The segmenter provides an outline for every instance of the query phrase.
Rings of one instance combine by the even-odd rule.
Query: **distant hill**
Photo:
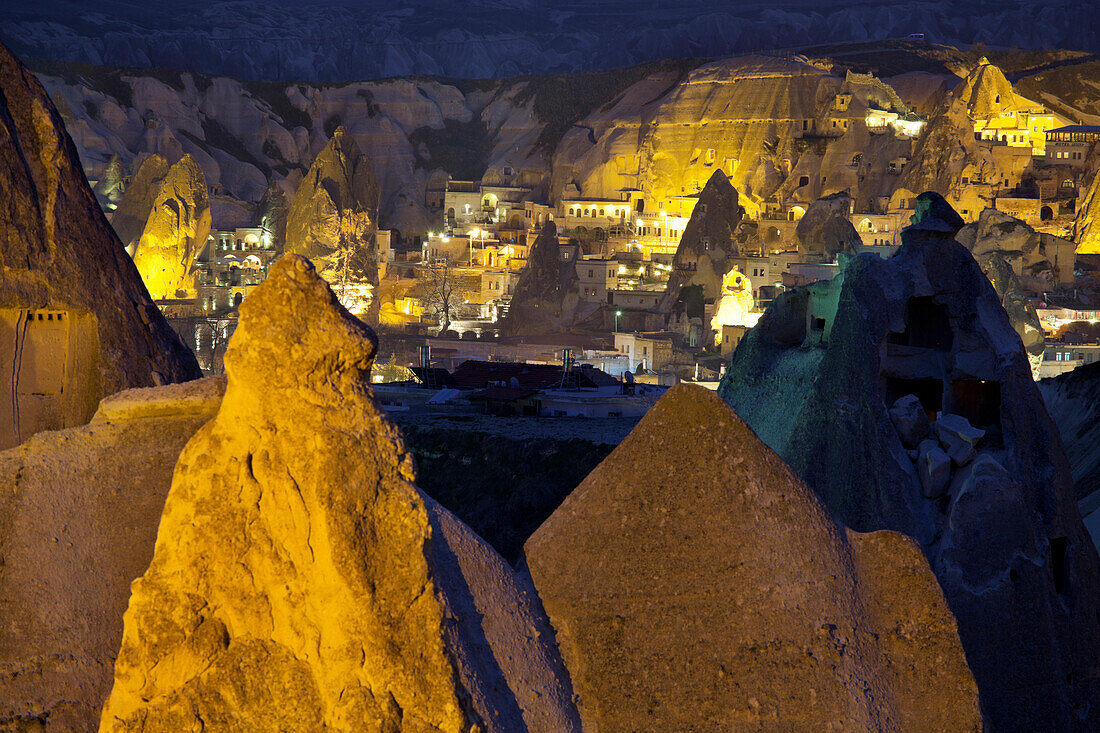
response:
[[[1071,48],[1100,53],[1100,5],[1073,0],[1052,0],[1039,6],[1026,2],[972,3],[936,1],[869,0],[831,4],[781,0],[716,3],[711,0],[604,0],[600,2],[516,0],[410,0],[404,3],[340,0],[256,0],[134,3],[117,0],[44,0],[36,3],[6,3],[0,38],[21,56],[136,68],[165,67],[257,80],[344,81],[419,74],[475,78],[494,78],[531,73],[558,73],[625,66],[667,57],[713,57],[770,49],[900,38],[920,33],[929,42],[965,46],[980,42],[994,48]]]

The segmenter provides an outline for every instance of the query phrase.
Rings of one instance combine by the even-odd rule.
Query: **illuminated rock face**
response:
[[[574,321],[579,301],[579,290],[574,248],[570,259],[563,260],[557,234],[556,224],[548,222],[542,229],[531,247],[526,265],[517,282],[503,326],[509,334],[545,334],[568,328]]]
[[[104,709],[100,731],[174,731],[202,727],[241,730],[490,730],[576,730],[568,683],[537,602],[496,553],[414,486],[413,466],[399,433],[373,400],[368,381],[377,343],[372,332],[346,312],[307,259],[287,254],[241,308],[240,323],[225,358],[228,386],[220,411],[184,448],[165,507],[153,561],[133,588],[111,694]]]
[[[723,284],[721,296],[718,300],[715,314],[711,322],[711,330],[720,334],[723,326],[754,326],[760,315],[749,313],[755,305],[750,279],[735,268],[723,277]]]
[[[168,161],[163,157],[155,154],[144,159],[126,190],[117,208],[110,216],[111,225],[131,256],[135,251],[151,215],[162,185],[169,169]]]
[[[78,425],[88,421],[102,397],[126,388],[192,379],[201,375],[194,357],[170,329],[148,295],[132,262],[106,221],[84,177],[75,150],[50,99],[32,75],[0,45],[0,273],[0,383],[7,385],[0,393],[0,448],[16,445],[37,431]]]
[[[1050,235],[1041,235],[1023,223],[1004,213],[991,209],[985,209],[976,222],[963,228],[957,236],[957,240],[969,249],[995,289],[1014,329],[1020,338],[1036,372],[1041,362],[1044,349],[1044,332],[1028,292],[1050,292],[1057,289],[1058,278],[1051,261],[1054,255],[1044,248],[1044,239],[1058,240]],[[1025,278],[1029,286],[1026,291],[1022,283]],[[1072,258],[1071,250],[1064,253],[1066,257]]]
[[[105,399],[89,425],[38,434],[18,447],[0,453],[0,548],[5,560],[0,575],[0,665],[8,672],[0,678],[0,721],[16,729],[75,732],[96,731],[99,714],[111,687],[113,666],[122,637],[122,617],[130,595],[130,583],[144,572],[151,558],[161,514],[179,452],[192,434],[216,412],[224,386],[224,378],[211,378],[162,387],[126,390]]]
[[[830,730],[981,730],[977,690],[963,655],[954,622],[926,561],[913,541],[893,532],[855,533],[837,525],[803,482],[712,391],[682,384],[668,391],[617,449],[597,467],[525,544],[526,561],[569,668],[585,728],[595,730]]]
[[[356,314],[366,313],[372,305],[372,290],[378,286],[377,252],[375,238],[378,217],[379,187],[369,161],[352,137],[339,127],[326,147],[317,157],[299,186],[291,204],[287,218],[285,252],[306,256],[314,262],[322,277],[331,285],[343,304]]]
[[[151,296],[155,299],[188,298],[195,297],[195,283],[191,268],[195,258],[208,239],[211,225],[211,219],[206,182],[202,171],[191,156],[186,155],[170,168],[160,188],[133,257]]]
[[[795,233],[796,244],[800,253],[818,256],[827,261],[835,261],[836,255],[841,253],[850,254],[856,252],[862,244],[862,240],[850,220],[852,205],[851,197],[844,191],[819,199],[809,206],[804,216],[799,220]]]
[[[1098,171],[1087,194],[1081,205],[1074,222],[1074,240],[1077,245],[1076,250],[1077,254],[1100,254],[1100,171]]]
[[[980,691],[987,726],[991,731],[1096,730],[1097,659],[1100,654],[1100,562],[1080,520],[1065,454],[1033,382],[1027,356],[997,294],[969,252],[952,238],[963,224],[941,198],[922,193],[914,225],[903,231],[903,247],[888,261],[869,254],[851,258],[835,281],[838,298],[820,298],[814,285],[782,293],[739,345],[718,391],[760,437],[800,475],[838,519],[859,530],[893,529],[920,541],[959,625],[959,633]],[[887,411],[898,399],[915,394],[926,412],[956,414],[985,432],[970,463],[937,466],[948,487],[933,481],[926,497],[919,475],[920,455],[910,457]]]

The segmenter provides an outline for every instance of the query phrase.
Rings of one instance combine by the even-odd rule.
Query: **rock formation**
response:
[[[569,259],[561,257],[556,225],[552,222],[547,222],[530,248],[527,262],[517,282],[503,327],[508,334],[539,334],[557,331],[572,325],[579,299],[579,291],[576,259],[579,255],[579,247],[571,246]]]
[[[0,382],[11,387],[0,391],[0,448],[18,444],[38,430],[80,425],[92,416],[100,399],[122,389],[190,379],[201,375],[194,357],[167,325],[143,287],[139,275],[103,215],[85,179],[74,148],[51,101],[37,81],[4,47],[0,49],[0,273]]]
[[[43,730],[70,733],[95,731],[102,706],[110,690],[114,663],[122,636],[122,618],[130,595],[130,583],[145,571],[153,553],[159,521],[179,453],[192,434],[216,412],[225,380],[210,378],[162,387],[126,390],[104,399],[89,425],[53,432],[41,432],[18,447],[0,453],[0,613],[0,728],[7,730]]]
[[[287,215],[285,252],[306,256],[314,262],[322,277],[331,284],[343,304],[354,313],[361,314],[371,309],[374,288],[378,287],[377,254],[375,236],[378,225],[379,187],[370,163],[353,138],[341,127],[336,129],[331,140],[314,161],[298,188]]]
[[[870,254],[853,257],[828,287],[808,286],[783,293],[740,343],[718,392],[805,481],[839,520],[862,532],[887,527],[919,540],[959,624],[959,632],[982,696],[983,712],[990,731],[1089,730],[1098,726],[1100,681],[1093,661],[1100,655],[1100,570],[1096,553],[1082,525],[1060,440],[1033,383],[1027,357],[992,286],[967,250],[952,239],[963,223],[938,194],[920,195],[914,224],[903,231],[903,245],[889,261]],[[917,447],[905,421],[894,422],[888,408],[914,394],[928,417],[955,415],[982,431],[973,459],[956,443],[967,431],[936,431]]]
[[[795,232],[795,242],[800,253],[822,258],[825,262],[834,262],[838,254],[851,254],[857,252],[862,245],[862,240],[850,220],[852,205],[851,196],[846,192],[839,192],[819,199],[810,205],[798,223]]]
[[[1069,372],[1037,383],[1046,408],[1057,427],[1062,440],[1072,473],[1077,500],[1081,500],[1100,490],[1100,451],[1096,450],[1100,442],[1100,364],[1095,363],[1081,366]]]
[[[253,219],[253,225],[260,227],[270,233],[272,245],[277,252],[281,252],[285,249],[288,209],[286,197],[280,188],[273,184],[266,191],[256,207]]]
[[[125,173],[121,159],[117,154],[112,155],[93,189],[97,199],[104,211],[114,211],[118,206],[125,192]]]
[[[1081,204],[1074,221],[1073,238],[1077,246],[1075,251],[1079,254],[1100,254],[1100,169],[1094,174],[1091,186]]]
[[[168,161],[163,157],[155,154],[145,157],[115,210],[110,216],[111,225],[128,252],[133,255],[153,211],[153,208],[169,169]]]
[[[736,233],[746,212],[739,203],[738,194],[722,171],[715,170],[701,193],[674,255],[672,270],[662,304],[662,310],[668,312],[680,293],[682,287],[701,284],[705,299],[718,299],[722,294],[723,278],[731,268],[730,258],[739,255]]]
[[[397,430],[373,400],[368,379],[377,341],[369,329],[349,315],[306,258],[287,254],[240,308],[240,323],[225,359],[228,387],[219,412],[184,448],[168,496],[151,565],[133,587],[112,691],[102,715],[101,730],[179,730],[201,727],[246,730],[578,730],[569,685],[538,602],[494,551],[415,487],[412,461]]]
[[[206,181],[201,169],[190,155],[186,155],[170,168],[155,199],[153,207],[134,253],[134,261],[153,299],[166,299],[195,297],[196,288],[192,266],[196,256],[206,244],[211,229],[211,218]]]
[[[893,532],[854,533],[836,525],[806,485],[716,395],[698,386],[674,386],[525,544],[525,561],[550,619],[571,675],[586,730],[981,730],[977,691],[963,656],[954,621],[926,561],[913,541]]]

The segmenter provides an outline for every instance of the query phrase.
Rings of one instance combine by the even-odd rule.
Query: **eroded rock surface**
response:
[[[667,312],[678,297],[683,286],[702,285],[704,298],[717,299],[721,297],[724,277],[731,268],[729,259],[738,255],[737,231],[746,213],[740,203],[738,194],[723,171],[718,170],[713,173],[699,196],[699,200],[682,235],[673,259],[673,267],[663,301],[663,309]]]
[[[153,299],[163,299],[195,297],[195,285],[192,265],[196,256],[206,244],[211,229],[211,217],[205,175],[191,155],[186,155],[169,169],[157,195],[144,229],[133,255],[135,263]]]
[[[894,532],[854,533],[837,526],[803,482],[712,391],[684,385],[672,388],[525,544],[525,558],[571,673],[585,727],[594,730],[980,730],[976,686],[964,660],[954,620],[916,543]]]
[[[307,259],[288,254],[241,308],[240,322],[225,359],[229,383],[220,411],[184,448],[168,498],[152,563],[133,588],[113,689],[102,716],[101,730],[399,730],[576,730],[569,686],[537,600],[493,550],[415,487],[412,462],[398,431],[374,402],[367,382],[377,343],[372,332],[347,313]]]
[[[154,154],[147,157],[142,161],[114,212],[110,216],[111,225],[121,241],[131,255],[136,251],[138,243],[145,229],[169,168],[167,160],[162,155]]]
[[[104,399],[90,425],[38,434],[18,447],[0,453],[0,656],[0,728],[7,730],[42,730],[66,733],[96,730],[101,708],[111,688],[113,664],[122,638],[122,619],[130,594],[130,583],[145,571],[153,553],[157,530],[177,459],[188,438],[217,411],[224,385],[223,378],[210,378],[161,387],[126,390]]]
[[[294,196],[287,215],[285,252],[306,256],[314,262],[322,277],[331,285],[343,304],[355,313],[366,313],[371,307],[373,289],[378,286],[377,255],[375,236],[378,226],[379,186],[370,162],[352,136],[341,127],[336,129],[329,143],[316,157]]]
[[[507,332],[517,334],[534,334],[549,333],[566,328],[574,322],[579,301],[579,290],[576,258],[580,249],[573,245],[569,250],[570,258],[561,257],[556,225],[550,221],[543,227],[530,250],[526,265],[520,275],[513,294],[504,326]]]
[[[795,240],[799,252],[819,257],[826,261],[835,261],[837,254],[850,254],[858,251],[862,244],[860,236],[851,222],[849,216],[852,209],[852,198],[847,192],[839,192],[819,199],[809,206],[805,214],[799,221],[795,231]]]
[[[188,380],[202,375],[194,357],[173,332],[150,299],[133,264],[107,222],[83,174],[74,147],[53,104],[32,74],[0,45],[0,382],[7,386],[0,393],[0,448],[18,444],[39,430],[73,426],[88,422],[102,397],[127,388]]]
[[[986,725],[992,731],[1091,730],[1100,722],[1100,676],[1093,661],[1100,655],[1100,564],[1077,509],[1068,465],[1057,433],[1035,388],[1027,356],[997,294],[969,252],[953,238],[963,223],[938,194],[920,195],[914,224],[903,231],[903,245],[889,261],[865,254],[851,258],[834,282],[837,298],[820,298],[813,287],[784,292],[738,346],[718,392],[774,450],[801,476],[840,521],[863,531],[887,527],[919,540],[959,623],[959,632],[981,693]],[[962,427],[951,437],[938,430],[957,459],[953,465],[942,446],[928,445],[911,455],[887,408],[906,395],[916,395],[925,411],[949,423],[964,420],[985,434]],[[982,470],[980,482],[965,479],[984,455],[1004,471]],[[974,446],[957,444],[964,431],[977,442]],[[969,493],[961,505],[958,493],[964,485]]]

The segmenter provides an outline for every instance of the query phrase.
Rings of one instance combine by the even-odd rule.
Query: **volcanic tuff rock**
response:
[[[579,298],[579,290],[576,258],[580,249],[573,245],[569,259],[561,257],[556,225],[552,221],[545,224],[531,247],[527,262],[518,279],[503,326],[508,333],[519,334],[534,334],[549,333],[572,325]]]
[[[0,398],[0,448],[17,444],[37,430],[77,425],[88,421],[102,397],[125,388],[192,379],[201,374],[193,355],[170,329],[148,295],[135,268],[104,217],[84,177],[75,150],[50,99],[28,70],[0,45],[0,271],[0,379],[8,388]]]
[[[161,155],[153,154],[144,159],[127,187],[117,208],[110,216],[111,225],[129,253],[134,253],[151,215],[156,201],[169,169],[168,161]]]
[[[1100,254],[1100,170],[1098,170],[1086,195],[1081,204],[1074,222],[1074,240],[1077,244],[1076,252],[1080,254]]]
[[[855,533],[837,525],[801,480],[713,392],[683,384],[669,390],[622,443],[573,492],[525,544],[526,563],[552,623],[573,681],[585,727],[595,730],[980,730],[977,689],[964,659],[954,620],[916,544],[893,532]]]
[[[397,430],[373,400],[368,378],[376,347],[375,335],[346,311],[306,259],[289,254],[276,263],[265,282],[240,307],[240,323],[225,359],[228,387],[219,412],[184,448],[166,504],[151,565],[133,587],[112,691],[102,715],[101,730],[175,731],[193,728],[248,730],[467,730],[476,725],[490,731],[577,729],[570,688],[536,598],[489,547],[415,487],[412,461]]]
[[[739,254],[736,236],[745,214],[737,192],[722,171],[715,170],[702,192],[680,239],[673,261],[673,269],[667,285],[662,307],[667,312],[679,296],[682,286],[702,285],[704,298],[716,299],[722,296],[723,278],[732,266],[729,260]]]
[[[1081,522],[1060,440],[1034,385],[1026,355],[992,286],[967,250],[951,238],[963,224],[940,197],[923,193],[917,203],[916,223],[903,231],[903,245],[890,260],[862,254],[851,258],[834,281],[828,298],[810,286],[782,293],[738,346],[718,392],[771,447],[792,466],[840,521],[861,530],[891,528],[918,539],[958,620],[960,636],[980,691],[987,725],[993,731],[1092,730],[1098,726],[1100,683],[1094,661],[1100,654],[1100,562]],[[926,498],[915,466],[891,420],[887,407],[908,394],[917,395],[927,413],[953,413],[986,431],[977,452],[1004,468],[1000,471],[957,466],[944,497]]]
[[[849,215],[852,209],[852,198],[847,192],[839,192],[821,198],[811,204],[799,221],[795,231],[795,242],[800,253],[820,256],[826,261],[835,261],[837,253],[852,254],[862,246],[862,240],[850,220]]]
[[[343,302],[356,313],[365,310],[370,301],[360,302],[363,295],[354,295],[364,286],[378,287],[376,241],[379,195],[379,187],[369,161],[362,153],[354,138],[340,126],[322,152],[317,156],[294,196],[287,217],[285,251],[313,259],[322,277],[331,284]],[[361,308],[352,307],[350,301],[354,298]]]
[[[126,390],[104,399],[89,425],[38,434],[18,447],[0,453],[0,608],[0,727],[8,730],[42,730],[68,733],[96,731],[100,710],[110,690],[114,663],[122,636],[122,619],[130,594],[130,583],[144,572],[152,556],[159,521],[179,453],[192,434],[216,412],[224,386],[224,378],[210,378],[162,387]]]
[[[195,258],[207,242],[211,226],[211,218],[206,181],[201,169],[190,155],[186,155],[170,168],[160,188],[133,257],[151,296],[155,299],[195,297],[195,281],[191,268]]]
[[[252,224],[262,228],[270,234],[273,248],[278,252],[282,252],[285,247],[288,210],[287,198],[280,188],[274,184],[268,187],[256,208],[253,217]]]
[[[105,211],[112,211],[116,209],[121,200],[125,190],[125,172],[119,155],[115,154],[110,158],[106,167],[93,189],[99,203]]]
[[[1067,373],[1039,382],[1038,386],[1047,410],[1057,427],[1062,440],[1072,473],[1077,498],[1082,499],[1100,490],[1100,451],[1096,450],[1100,442],[1100,364],[1095,363],[1081,366]]]

